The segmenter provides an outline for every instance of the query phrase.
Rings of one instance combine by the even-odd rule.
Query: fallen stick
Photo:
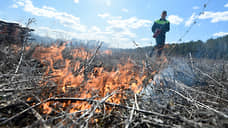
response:
[[[40,102],[30,107],[29,107],[26,109],[20,112],[15,115],[0,123],[0,126],[5,124],[15,118],[30,110],[44,103],[45,103],[51,99],[50,97],[49,99],[47,99],[42,102]]]
[[[7,73],[9,74],[0,74],[0,78],[5,77],[18,76],[22,76],[24,74],[20,73],[22,74],[13,74]]]
[[[202,74],[202,75],[206,76],[210,79],[212,80],[218,85],[223,88],[224,88],[224,85],[219,82],[212,77],[208,74],[203,72],[203,71],[196,67],[194,68]]]
[[[129,128],[129,127],[132,122],[133,117],[134,113],[135,105],[134,103],[133,106],[132,110],[130,114],[129,120],[128,120],[126,125],[125,128]]]
[[[19,81],[7,83],[0,84],[0,88],[4,87],[5,86],[13,84],[17,84],[27,82],[31,81],[29,80],[23,80]]]
[[[146,114],[153,115],[166,118],[170,119],[174,119],[174,117],[162,114],[155,112],[145,110],[139,109],[134,109],[132,108],[134,107],[125,106],[120,104],[116,104],[107,102],[102,102],[105,104],[110,106],[115,107],[126,109],[132,110],[132,109],[135,111],[140,112]],[[51,101],[56,101],[63,102],[68,101],[75,102],[79,101],[94,102],[101,102],[98,100],[87,99],[79,98],[51,98],[46,102]]]
[[[165,118],[171,119],[175,119],[175,117],[170,116],[162,114],[155,112],[139,109],[135,109],[135,108],[122,105],[118,104],[111,103],[107,102],[103,102],[106,100],[104,98],[102,101],[89,99],[83,98],[49,98],[32,106],[20,112],[4,121],[0,123],[0,126],[5,124],[15,118],[32,109],[44,103],[51,101],[65,102],[66,101],[76,102],[78,101],[93,102],[97,103],[104,104],[114,107],[122,108],[125,109],[134,110],[134,111],[150,115],[153,115]]]
[[[198,101],[194,99],[191,99],[185,96],[179,92],[175,91],[176,90],[168,89],[171,91],[177,94],[183,98],[184,99],[192,103],[197,103],[200,107],[211,110],[212,111],[220,115],[221,116],[225,117],[223,118],[228,118],[228,115],[227,115],[224,113],[213,108]]]
[[[44,124],[42,124],[44,128],[48,128],[49,126],[46,125],[45,121],[41,115],[33,108],[31,110],[33,114],[37,119],[43,123]],[[30,107],[31,106],[27,103],[23,101],[22,101],[26,106]]]
[[[200,94],[204,94],[208,96],[210,96],[214,98],[220,99],[220,100],[228,103],[228,100],[221,97],[210,94],[199,90],[197,90],[184,84],[178,82],[177,84],[176,82],[177,85],[185,89],[195,92]]]
[[[0,92],[11,92],[18,91],[31,90],[36,89],[36,87],[31,87],[33,88],[28,88],[16,89],[12,88],[8,89],[0,89]]]

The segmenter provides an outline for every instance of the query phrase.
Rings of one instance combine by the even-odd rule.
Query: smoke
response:
[[[197,81],[197,78],[193,71],[191,67],[191,62],[190,64],[189,60],[182,58],[171,58],[169,61],[169,63],[166,68],[162,69],[159,73],[154,76],[153,81],[143,90],[149,95],[155,95],[158,90],[163,91],[165,91],[164,88],[170,88],[176,90],[180,89],[180,86],[176,86],[178,85],[176,84],[181,85],[192,86],[196,85]],[[164,93],[163,94],[164,96]]]

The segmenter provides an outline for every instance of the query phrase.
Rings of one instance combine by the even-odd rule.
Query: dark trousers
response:
[[[160,36],[162,35],[158,36],[156,39],[156,45],[157,46],[153,47],[151,54],[150,52],[150,57],[151,57],[153,53],[154,55],[154,51],[157,51],[157,56],[161,56],[163,49],[165,45],[165,35]]]

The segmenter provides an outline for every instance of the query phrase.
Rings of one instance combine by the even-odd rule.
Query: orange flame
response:
[[[36,48],[33,57],[39,60],[47,67],[43,77],[52,76],[49,80],[54,82],[57,85],[56,94],[60,94],[64,96],[67,96],[79,98],[91,98],[96,95],[98,96],[95,100],[99,100],[116,90],[119,92],[105,101],[108,102],[119,104],[123,102],[127,98],[127,94],[125,94],[125,91],[131,91],[135,93],[139,93],[142,89],[143,82],[146,77],[142,70],[138,70],[140,69],[132,63],[130,58],[126,64],[120,64],[117,66],[117,70],[108,71],[103,68],[105,67],[95,67],[89,71],[85,65],[87,61],[92,55],[83,48],[70,50],[70,56],[66,57],[63,57],[64,50],[67,49],[65,45],[60,46],[54,45],[50,47],[43,47],[41,46]],[[76,112],[80,110],[85,110],[91,107],[90,103],[78,101],[73,103],[69,102],[61,104],[63,108],[71,105],[70,113]],[[50,101],[42,105],[43,110],[44,108],[44,113],[48,114],[52,111],[50,105]],[[48,85],[48,82],[44,82],[41,86]],[[71,93],[75,91],[74,95]]]
[[[112,55],[112,51],[110,50],[105,50],[103,53],[107,55]]]

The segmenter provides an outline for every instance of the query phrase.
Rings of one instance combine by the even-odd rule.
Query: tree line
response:
[[[164,49],[164,51],[166,55],[175,56],[188,56],[190,52],[193,58],[200,58],[219,59],[224,59],[228,60],[228,35],[226,36],[221,37],[214,39],[208,39],[208,40],[204,42],[200,40],[196,41],[193,41],[182,43],[167,44]],[[149,53],[153,48],[152,46],[148,47],[141,48],[145,51]]]

